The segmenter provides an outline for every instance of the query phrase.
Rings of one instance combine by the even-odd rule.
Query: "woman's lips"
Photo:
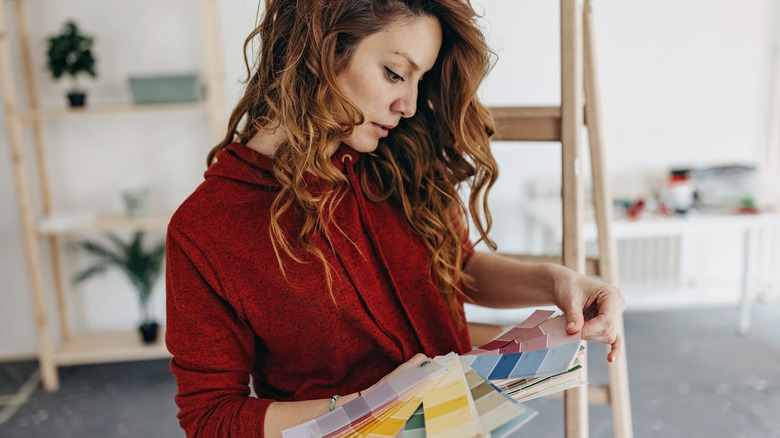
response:
[[[383,125],[382,125],[372,122],[372,125],[375,131],[380,138],[383,138],[387,136],[389,132],[389,128]]]

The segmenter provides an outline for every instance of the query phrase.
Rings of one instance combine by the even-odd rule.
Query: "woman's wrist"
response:
[[[560,265],[552,263],[545,263],[540,266],[544,273],[542,278],[546,277],[548,280],[548,285],[545,289],[549,304],[553,305],[557,305],[556,292],[558,290],[564,290],[570,287],[566,283],[570,283],[570,276],[572,271]]]
[[[340,395],[337,397],[335,395],[328,400],[328,410],[334,410],[353,400],[358,397],[358,392],[344,395]],[[329,409],[331,404],[333,405],[333,409]]]

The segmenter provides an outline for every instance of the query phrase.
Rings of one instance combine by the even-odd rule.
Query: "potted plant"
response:
[[[125,242],[112,233],[105,236],[113,243],[109,246],[90,240],[83,240],[76,243],[77,247],[91,255],[96,261],[93,265],[76,275],[74,282],[78,283],[103,272],[109,268],[117,268],[123,271],[138,293],[141,315],[141,323],[139,327],[144,342],[151,343],[156,340],[159,325],[154,319],[150,311],[150,300],[154,286],[162,271],[162,264],[165,254],[165,243],[161,242],[148,249],[144,249],[143,240],[144,234],[140,232],[135,232],[131,242]]]
[[[85,74],[95,77],[95,59],[92,54],[93,38],[82,34],[74,21],[70,20],[65,24],[61,33],[50,37],[48,51],[48,67],[54,80],[58,80],[63,74],[68,75],[73,79],[73,85],[67,96],[71,107],[83,107],[85,103],[86,92],[78,86],[78,76]]]

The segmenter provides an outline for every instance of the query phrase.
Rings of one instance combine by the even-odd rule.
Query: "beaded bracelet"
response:
[[[330,407],[329,411],[333,411],[335,407],[336,400],[342,396],[339,395],[335,395],[331,398]]]

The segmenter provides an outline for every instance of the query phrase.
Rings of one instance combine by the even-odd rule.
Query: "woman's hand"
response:
[[[567,333],[572,334],[581,332],[582,339],[608,344],[612,347],[606,358],[611,362],[618,358],[624,349],[622,336],[618,332],[620,317],[626,305],[621,292],[617,287],[582,275],[560,265],[547,263],[539,264],[518,261],[493,253],[475,252],[463,271],[473,279],[465,284],[465,293],[475,305],[497,308],[508,308],[556,305],[565,313],[567,321]]]
[[[607,361],[612,362],[620,356],[624,348],[624,341],[619,331],[620,316],[627,306],[621,292],[617,287],[598,280],[587,277],[569,269],[557,265],[552,270],[553,274],[553,298],[555,305],[562,310],[567,320],[567,333],[572,334],[580,332],[583,340],[602,343],[610,345],[611,349],[607,356]]]

